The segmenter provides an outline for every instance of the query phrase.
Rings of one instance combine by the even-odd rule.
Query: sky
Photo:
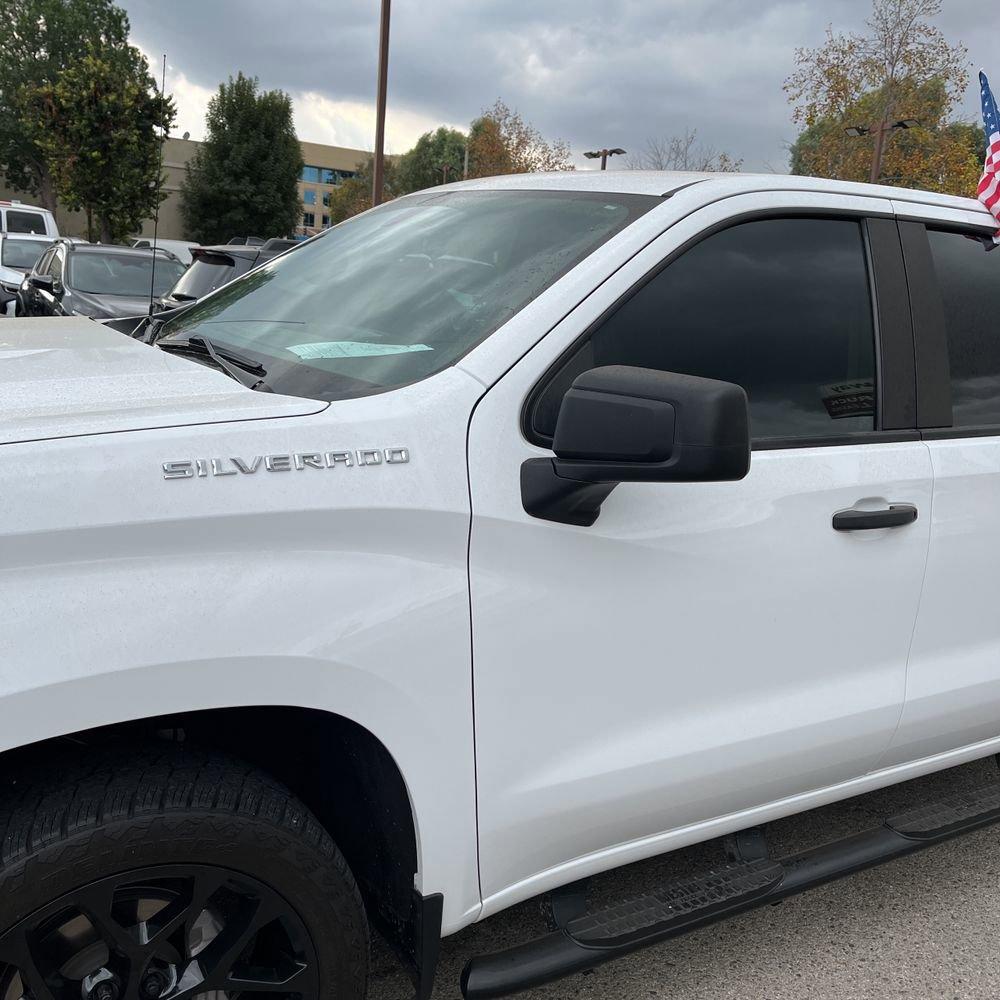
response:
[[[568,141],[578,166],[591,166],[581,152],[607,145],[639,152],[649,138],[668,137],[696,128],[701,144],[743,158],[745,170],[784,172],[795,133],[781,83],[794,68],[794,49],[821,44],[828,24],[836,31],[862,30],[872,0],[461,0],[396,0],[392,10],[386,152],[404,153],[422,133],[443,124],[462,128],[500,97],[549,138]],[[373,147],[379,0],[121,0],[130,17],[133,41],[147,54],[158,78],[162,53],[167,54],[167,87],[179,107],[174,133],[203,137],[205,105],[221,81],[239,70],[258,77],[263,88],[280,88],[292,95],[299,139],[365,149]],[[1000,5],[996,0],[945,0],[938,25],[952,42],[964,42],[973,66],[985,65],[1000,86]],[[972,80],[960,116],[979,121],[978,91]]]

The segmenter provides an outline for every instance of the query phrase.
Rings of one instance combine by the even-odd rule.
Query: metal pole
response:
[[[463,180],[468,179],[469,161],[469,145],[467,140],[465,146],[464,155],[463,176]]]
[[[609,152],[608,149],[602,149],[601,154],[601,171],[606,170],[606,166]]]
[[[887,133],[893,130],[894,126],[890,122],[888,113],[880,121],[876,127],[876,131],[870,175],[870,183],[877,183],[881,174]]]
[[[155,276],[157,252],[158,224],[160,201],[160,190],[162,178],[163,148],[166,138],[166,129],[163,127],[160,139],[157,166],[156,191],[156,203],[154,209],[154,223],[151,255],[152,253],[148,315],[152,318],[155,286]],[[161,109],[165,94],[166,54],[164,52],[162,60],[161,92]]]
[[[384,139],[385,125],[390,15],[390,0],[381,0],[381,16],[377,92],[377,113],[373,173],[372,204],[377,205],[382,202],[384,190]]]

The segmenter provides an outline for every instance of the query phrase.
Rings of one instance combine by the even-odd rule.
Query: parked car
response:
[[[156,243],[157,247],[168,251],[185,265],[189,265],[192,261],[191,251],[201,245],[188,241],[157,238]],[[154,241],[150,238],[143,237],[133,240],[131,245],[136,248],[151,249]]]
[[[0,679],[0,984],[11,998],[273,996],[359,1000],[366,994],[370,928],[387,937],[413,974],[418,999],[430,997],[440,938],[531,897],[546,897],[550,931],[472,959],[456,989],[476,1000],[532,987],[1000,820],[1000,784],[920,802],[863,832],[783,858],[770,854],[762,824],[1000,751],[1000,254],[988,252],[997,223],[975,200],[805,177],[583,171],[471,181],[400,198],[341,224],[168,319],[152,347],[81,320],[7,321],[0,340],[0,608],[4,609]],[[726,848],[702,871],[610,908],[587,906],[587,877],[724,835]],[[933,886],[936,907],[961,907],[962,887]]]
[[[19,311],[26,316],[77,315],[96,319],[139,315],[148,311],[151,293],[155,297],[170,289],[184,271],[184,265],[165,250],[160,249],[154,254],[148,250],[106,245],[77,243],[60,238],[39,260],[23,280],[19,290]]]
[[[50,237],[30,234],[16,234],[0,233],[0,316],[12,316],[16,314],[19,288],[25,276],[33,267],[43,252],[54,244]]]
[[[60,235],[53,215],[49,210],[35,206],[27,205],[15,200],[0,200],[0,232],[18,234],[30,234],[56,237]]]
[[[192,248],[192,264],[167,294],[160,298],[159,308],[172,309],[199,299],[257,266],[298,245],[295,240],[273,238],[263,242],[260,246],[235,244]]]

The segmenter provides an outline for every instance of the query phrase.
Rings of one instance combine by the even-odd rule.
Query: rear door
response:
[[[933,466],[935,483],[928,564],[921,607],[910,656],[905,710],[887,764],[902,763],[1000,737],[1000,249],[992,249],[995,224],[984,215],[927,209],[924,218],[899,222],[911,292],[918,368],[918,414]]]
[[[638,255],[514,366],[477,406],[470,428],[469,451],[473,514],[470,560],[473,616],[482,885],[489,907],[586,873],[704,838],[711,821],[855,778],[871,769],[889,746],[903,703],[906,664],[927,553],[931,475],[927,449],[914,429],[914,366],[906,289],[895,225],[884,201],[778,194],[734,198],[691,215]],[[749,389],[754,446],[750,475],[742,483],[619,484],[590,528],[533,519],[523,510],[518,474],[524,460],[546,455],[563,393],[579,372],[609,363],[637,365],[734,381]],[[832,517],[841,510],[881,510],[899,502],[915,505],[919,519],[903,527],[850,532],[834,531]]]

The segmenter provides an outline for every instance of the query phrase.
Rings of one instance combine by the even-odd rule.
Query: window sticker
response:
[[[830,417],[834,419],[849,417],[874,415],[875,409],[874,383],[872,379],[857,379],[859,380],[829,385],[821,387],[822,400]]]
[[[289,350],[303,360],[316,359],[349,358],[360,358],[395,355],[434,350],[430,346],[422,344],[383,344],[348,341],[309,343],[290,346]]]

